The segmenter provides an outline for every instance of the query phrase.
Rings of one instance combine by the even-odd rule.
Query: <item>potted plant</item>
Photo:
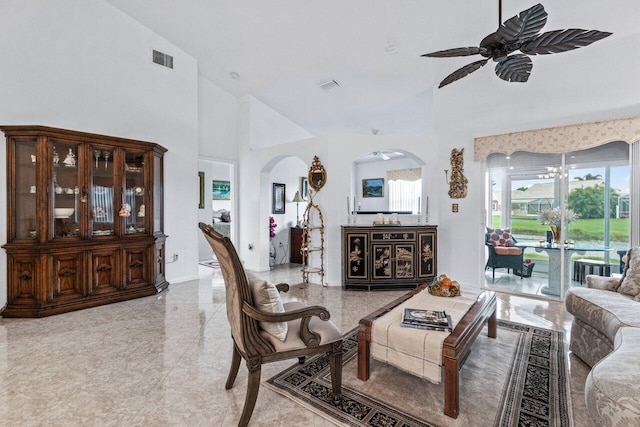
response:
[[[523,277],[531,277],[532,271],[535,264],[531,259],[524,259],[522,268],[521,270],[515,269],[514,270],[514,274]]]
[[[277,225],[274,218],[271,215],[269,218],[270,247],[269,254],[269,261],[270,267],[274,267],[275,266],[276,258],[276,249],[271,239],[276,236],[275,229]]]

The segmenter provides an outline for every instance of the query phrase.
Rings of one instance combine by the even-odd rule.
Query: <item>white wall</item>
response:
[[[184,206],[197,206],[198,194],[197,159],[198,135],[198,94],[197,65],[194,59],[103,1],[66,0],[57,2],[39,1],[4,1],[0,7],[0,48],[5,66],[0,68],[0,79],[3,89],[0,104],[0,115],[3,124],[37,124],[157,142],[169,149],[165,159],[165,233],[169,235],[166,248],[168,254],[178,253],[181,261],[167,265],[167,278],[172,283],[197,276],[197,258],[196,231],[197,211]],[[175,68],[171,70],[150,62],[153,48],[173,55]],[[6,212],[6,186],[3,175],[0,182],[0,212]],[[3,283],[6,277],[6,254],[0,251],[0,276]],[[6,242],[5,219],[0,221],[0,242]],[[0,286],[0,307],[6,303],[6,287]],[[5,143],[2,137],[0,164],[5,165]]]
[[[252,96],[247,96],[243,101],[249,110],[249,120],[248,129],[251,148],[262,148],[281,144],[289,142],[307,139],[314,136],[290,120]]]
[[[233,95],[199,75],[198,82],[199,89],[198,108],[198,151],[200,156],[215,159],[222,159],[237,162],[238,156],[238,99]]]

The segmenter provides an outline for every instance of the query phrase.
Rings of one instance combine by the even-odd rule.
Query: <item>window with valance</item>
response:
[[[411,169],[391,170],[387,171],[386,175],[389,199],[389,210],[394,211],[409,211],[413,213],[419,213],[420,196],[422,191],[421,168],[413,168]]]

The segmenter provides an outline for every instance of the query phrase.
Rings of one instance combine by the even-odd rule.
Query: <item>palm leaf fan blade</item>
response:
[[[510,56],[505,60],[497,64],[495,70],[497,76],[502,79],[509,82],[527,82],[531,72],[533,64],[531,59],[528,56],[519,54],[515,54]]]
[[[462,78],[477,70],[483,66],[488,62],[488,58],[484,60],[476,61],[472,63],[466,65],[455,71],[449,75],[440,83],[439,88],[447,85]]]
[[[523,44],[520,49],[523,53],[530,55],[558,53],[572,50],[589,45],[595,42],[611,35],[612,33],[595,30],[573,29],[556,30],[543,33],[528,42]]]
[[[532,7],[509,19],[502,24],[496,32],[496,39],[500,42],[507,44],[514,43],[528,39],[534,36],[543,28],[546,23],[548,15],[541,4],[537,4]]]
[[[427,57],[454,57],[469,56],[479,54],[483,54],[488,53],[486,49],[478,47],[463,47],[457,48],[443,50],[425,54],[420,56]]]

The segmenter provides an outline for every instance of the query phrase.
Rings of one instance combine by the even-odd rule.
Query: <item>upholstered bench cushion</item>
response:
[[[403,327],[401,325],[402,315],[405,308],[414,308],[438,310],[444,310],[451,317],[454,330],[460,320],[477,300],[478,294],[471,291],[463,291],[461,296],[447,298],[431,295],[425,289],[398,306],[388,313],[377,319],[373,322],[370,350],[374,358],[399,368],[419,377],[428,379],[437,383],[441,382],[442,350],[443,342],[450,333]]]
[[[633,297],[624,294],[596,289],[574,287],[569,289],[566,295],[565,304],[568,311],[583,322],[603,334],[613,343],[617,332],[620,327],[627,326],[640,327],[640,303],[633,300]]]
[[[272,335],[264,331],[260,332],[262,336],[270,342],[275,348],[279,352],[297,349],[305,348],[306,346],[300,337],[300,332],[301,320],[300,319],[287,322],[288,330],[285,341],[281,341]],[[342,335],[340,331],[330,320],[324,321],[315,316],[310,320],[310,330],[320,335],[321,340],[320,345],[326,344],[341,339]],[[297,301],[283,303],[285,312],[291,311],[307,307],[307,305]]]
[[[640,383],[640,359],[637,352],[640,348],[640,328],[622,327],[616,335],[613,352],[596,364],[588,375],[585,386],[585,399],[589,413],[596,425],[619,427],[640,426],[640,393],[638,387]]]

